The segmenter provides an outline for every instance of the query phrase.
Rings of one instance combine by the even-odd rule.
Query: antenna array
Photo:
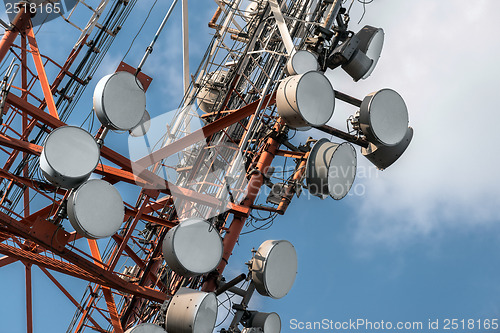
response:
[[[245,4],[240,0],[216,0],[218,6],[208,26],[215,32],[174,116],[168,121],[151,117],[146,110],[148,89],[152,79],[140,71],[153,50],[150,46],[137,69],[121,62],[116,71],[104,77],[95,85],[93,106],[101,127],[95,134],[65,124],[119,29],[132,9],[136,1],[101,1],[94,10],[82,0],[63,18],[80,32],[77,42],[51,84],[44,68],[57,62],[40,56],[29,14],[23,6],[0,43],[0,57],[4,59],[10,47],[14,60],[2,84],[3,125],[0,134],[3,158],[0,210],[1,266],[20,260],[27,266],[27,280],[31,280],[31,264],[37,265],[77,307],[67,331],[80,332],[86,328],[102,332],[212,332],[221,309],[215,297],[227,292],[242,299],[232,307],[233,315],[221,332],[281,332],[280,315],[250,310],[249,301],[256,293],[269,298],[284,298],[293,286],[297,272],[297,256],[294,246],[286,240],[268,240],[251,253],[247,271],[227,282],[224,271],[245,224],[260,222],[262,228],[286,211],[294,196],[305,190],[316,197],[340,200],[347,195],[356,177],[357,156],[354,145],[360,146],[362,155],[382,170],[393,164],[407,148],[413,135],[403,97],[393,90],[385,88],[360,99],[339,92],[324,73],[328,70],[343,70],[356,81],[367,79],[374,70],[382,51],[384,30],[367,25],[358,32],[349,31],[349,15],[340,0],[256,0]],[[134,160],[124,157],[105,144],[108,131],[130,133],[129,147],[142,147]],[[81,302],[77,302],[47,269],[51,269],[89,282]],[[351,130],[347,132],[326,125],[335,114],[336,99],[352,105],[352,116],[347,120]],[[293,133],[304,133],[312,128],[336,136],[338,141],[310,137],[302,144],[292,144]],[[293,159],[295,165],[289,178],[272,183],[277,160]],[[124,203],[116,184],[125,183],[139,192],[135,203]],[[90,19],[83,29],[70,20],[77,9],[90,9]],[[17,71],[13,64],[20,61],[21,87],[12,86]],[[176,4],[174,0],[151,46],[155,43]],[[33,72],[28,65],[28,43],[37,68]],[[100,250],[96,239],[109,238],[106,248]],[[21,47],[12,44],[21,31]],[[268,218],[256,218],[258,211],[269,214]],[[159,136],[154,126],[159,123],[163,126]],[[31,310],[28,311],[28,332],[31,326]],[[32,88],[38,80],[43,90]],[[264,199],[263,188],[272,189]]]

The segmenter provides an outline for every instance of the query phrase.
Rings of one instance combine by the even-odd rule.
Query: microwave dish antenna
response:
[[[297,272],[297,256],[294,246],[289,242],[285,240],[267,240],[259,247],[253,259],[251,268],[253,281],[259,294],[277,299],[284,297],[291,289],[294,283]]]
[[[70,222],[76,231],[83,236],[90,239],[98,239],[112,236],[119,230],[124,218],[124,206],[121,195],[115,187],[106,181],[98,179],[91,179],[72,192],[68,198],[67,209]]]
[[[129,131],[138,126],[144,116],[146,109],[146,97],[144,89],[142,85],[135,75],[125,71],[120,71],[103,77],[98,83],[94,91],[93,102],[95,112],[97,117],[103,126],[113,130]]]
[[[366,96],[361,105],[359,113],[359,126],[361,130],[366,136],[368,140],[376,144],[381,144],[387,146],[391,146],[396,145],[403,140],[407,132],[409,121],[408,109],[402,97],[395,91],[391,89],[383,89]]]
[[[217,299],[214,293],[208,293],[187,288],[181,287],[171,300],[167,310],[165,327],[168,333],[212,333],[217,319]]]
[[[172,270],[181,275],[187,277],[195,276],[207,273],[215,269],[221,260],[223,249],[222,240],[218,231],[207,221],[200,218],[192,218],[183,221],[178,225],[168,231],[163,243],[163,253],[166,262]]]
[[[319,65],[317,60],[317,56],[310,52],[305,50],[298,50],[292,54],[286,64],[285,71],[286,75],[297,75],[304,74],[310,71],[319,71]]]
[[[333,115],[335,107],[335,92],[329,80],[323,73],[316,71],[310,71],[303,74],[291,76],[282,81],[279,85],[276,98],[277,108],[279,114],[291,128],[303,128],[313,126],[320,126],[326,124]]]
[[[94,138],[86,131],[80,127],[70,126],[63,126],[52,131],[46,138],[40,158],[40,168],[45,178],[55,185],[68,189],[77,187],[88,179],[97,166],[100,158],[100,150]]]
[[[161,327],[160,326],[149,323],[143,323],[131,328],[124,332],[127,333],[166,333],[166,331]]]

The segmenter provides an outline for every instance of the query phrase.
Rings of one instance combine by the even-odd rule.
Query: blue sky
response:
[[[363,195],[350,195],[341,201],[302,197],[294,200],[286,215],[278,218],[270,229],[242,236],[226,271],[228,279],[240,273],[251,254],[250,250],[268,239],[287,239],[296,247],[299,261],[297,280],[291,292],[284,299],[272,300],[256,295],[252,303],[256,310],[277,312],[282,318],[282,332],[292,332],[290,320],[306,321],[364,319],[372,321],[419,321],[425,323],[430,319],[500,319],[500,242],[499,185],[496,123],[500,42],[494,34],[500,3],[486,0],[472,3],[464,0],[418,1],[375,0],[369,7],[361,24],[357,25],[363,9],[359,3],[353,6],[351,29],[356,31],[366,24],[384,28],[386,35],[384,49],[377,68],[368,80],[356,83],[340,70],[328,74],[335,88],[360,99],[369,93],[387,87],[397,90],[407,102],[416,137],[402,159],[384,172],[375,171],[358,151],[359,168],[364,171],[354,185],[363,190]],[[155,117],[177,107],[182,93],[179,6],[143,70],[155,79],[147,95],[148,111]],[[38,269],[33,268],[35,332],[64,332],[75,309]],[[14,264],[0,270],[0,332],[24,332],[24,270],[22,265]],[[86,115],[92,107],[91,93],[99,78],[114,71],[144,19],[152,1],[143,1],[134,11],[128,23],[121,32],[75,112]],[[211,36],[207,24],[216,8],[215,2],[190,1],[191,65],[194,72]],[[132,65],[137,65],[169,5],[160,1],[126,59]],[[38,33],[40,49],[57,47],[64,56],[73,44],[67,42],[67,35],[57,33],[62,22],[52,21]],[[339,101],[331,124],[343,129],[347,117],[357,110]],[[77,299],[81,297],[85,282],[55,274]],[[114,134],[108,138],[108,145],[126,154],[126,136]],[[319,139],[323,134],[312,131],[296,138],[296,144],[308,134]],[[121,195],[130,199],[135,195],[124,187]],[[76,117],[74,125],[82,121]]]

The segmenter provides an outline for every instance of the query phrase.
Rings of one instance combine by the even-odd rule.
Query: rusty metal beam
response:
[[[33,117],[33,118],[54,129],[59,127],[66,126],[65,123],[49,114],[42,111],[38,108],[27,101],[19,97],[12,93],[7,94],[7,103],[8,103]],[[116,152],[106,147],[101,147],[101,155],[105,158],[127,171],[132,171],[131,162],[130,160]]]
[[[150,255],[150,260],[146,261],[146,266],[142,269],[143,275],[142,275],[138,284],[143,286],[148,285],[151,281],[149,273],[150,272],[157,270],[160,264],[160,261],[156,260],[161,254],[162,248],[161,244],[162,244],[165,234],[164,232],[160,231],[159,234],[158,241],[151,254]],[[138,304],[138,298],[134,295],[127,306],[122,309],[122,316],[121,320],[124,327],[127,327],[130,322],[130,317]],[[170,293],[170,290],[167,289],[166,293]]]
[[[105,300],[110,316],[111,321],[114,329],[114,333],[122,333],[124,332],[120,322],[119,317],[114,299],[110,288],[104,287],[102,287],[102,291],[105,298]]]
[[[276,151],[279,147],[279,143],[275,138],[271,137],[267,141],[266,148],[262,153],[257,163],[256,168],[257,172],[253,173],[252,177],[251,177],[247,187],[248,191],[246,196],[243,200],[243,206],[250,207],[252,206],[257,196],[264,181],[264,174],[266,174],[275,156]],[[224,248],[223,255],[223,259],[220,263],[217,269],[221,274],[226,266],[246,220],[247,218],[235,216],[224,238],[223,243]],[[275,126],[274,130],[278,132],[283,125],[283,121],[278,121]]]
[[[287,209],[296,192],[297,188],[302,180],[305,174],[306,170],[307,159],[309,155],[308,151],[303,157],[293,176],[292,181],[289,186],[285,187],[284,195],[281,200],[277,208],[277,212],[281,215],[283,215]]]
[[[18,261],[18,259],[7,256],[5,256],[0,258],[0,268],[8,265]],[[68,244],[82,237],[78,234],[76,232],[72,232],[68,238],[67,241]],[[17,237],[17,235],[9,233],[1,232],[0,233],[0,241],[13,237]],[[39,246],[38,246],[34,249],[30,249],[32,252],[41,253],[45,251],[45,249]],[[23,249],[29,249],[27,247]]]
[[[0,243],[0,253],[16,258],[24,262],[32,264],[59,272],[68,275],[104,286],[106,286],[123,292],[132,294],[142,298],[146,298],[159,303],[163,302],[167,297],[167,295],[147,287],[143,287],[127,282],[120,278],[102,269],[94,269],[87,271],[74,264],[68,263],[55,259]]]
[[[133,184],[138,184],[144,186],[148,185],[147,182],[133,175],[131,172],[105,165],[99,164],[96,168],[95,172],[102,175],[111,177],[111,178]],[[22,140],[17,139],[1,134],[0,135],[0,145],[34,155],[39,156],[43,150],[42,146],[35,144]]]
[[[154,211],[160,210],[167,205],[172,205],[174,201],[172,197],[170,196],[166,197],[163,197],[159,199],[154,202],[149,203],[146,207],[144,211],[146,213],[150,213]]]
[[[99,285],[96,285],[92,287],[94,288],[88,288],[92,291],[90,293],[88,302],[81,314],[80,320],[74,332],[81,332],[82,330],[81,328],[86,325],[85,324],[86,318],[88,317],[89,319],[92,318],[90,314],[91,313],[92,305],[97,297],[97,293],[100,287]]]
[[[56,128],[67,125],[65,123],[49,114],[42,111],[37,107],[33,105],[26,100],[10,92],[7,96],[7,102],[13,106],[27,113],[34,118],[39,121],[47,125],[52,128]]]
[[[128,245],[126,246],[125,246],[124,250],[129,257],[142,269],[146,268],[146,264]],[[149,271],[148,270],[149,279],[150,277],[151,281],[155,281],[157,286],[161,289],[166,290],[168,289],[158,278],[153,272]],[[116,234],[112,236],[113,238],[117,243],[119,245],[123,242],[123,238],[117,234]]]
[[[143,213],[140,215],[140,219],[149,222],[171,228],[175,227],[178,223],[174,222],[156,217],[145,214],[147,213]],[[127,208],[125,208],[125,215],[129,217],[134,217],[137,215],[137,211]]]
[[[39,190],[43,188],[43,190],[56,190],[56,187],[49,184],[42,183],[28,178],[16,176],[3,170],[4,169],[0,169],[0,177],[14,181],[16,184],[21,185],[26,187],[30,187],[34,189]],[[59,188],[58,193],[62,195],[65,191]],[[48,197],[47,195],[44,196]]]
[[[35,253],[0,243],[0,253],[16,258],[21,261],[43,267],[82,279],[96,283],[102,283],[107,284],[106,282],[98,277],[88,273],[75,265],[71,264]]]
[[[113,254],[110,258],[109,269],[112,270],[115,268],[129,240],[132,236],[134,230],[141,217],[146,206],[148,201],[144,199],[144,200],[137,211],[136,215],[135,215],[130,224],[127,231],[123,237],[122,243],[118,245]]]
[[[9,256],[5,256],[1,258],[0,259],[0,268],[6,266],[10,264],[18,261],[18,259]]]

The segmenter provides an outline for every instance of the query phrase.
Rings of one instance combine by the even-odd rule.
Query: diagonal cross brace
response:
[[[47,76],[36,40],[32,25],[31,24],[27,30],[27,39],[30,46],[31,51],[42,89],[49,112],[55,118],[59,119],[58,113],[55,104],[52,92]]]

